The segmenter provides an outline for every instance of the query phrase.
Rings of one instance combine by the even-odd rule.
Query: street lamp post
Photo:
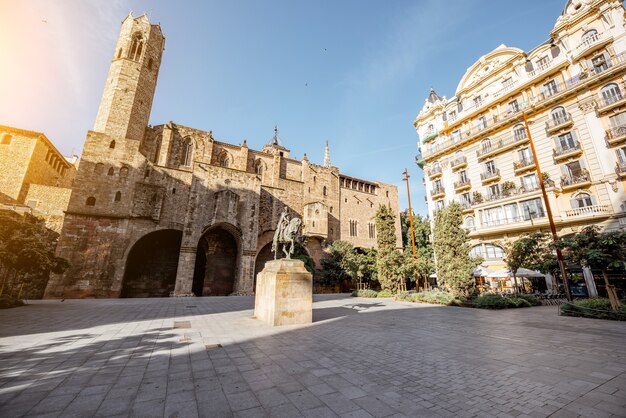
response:
[[[529,141],[538,177],[539,184],[541,188],[547,215],[549,222],[552,236],[555,243],[557,242],[558,238],[555,225],[543,178],[538,159],[530,131],[525,111],[522,115],[526,131]],[[568,301],[572,301],[572,298],[562,254],[561,250],[557,247],[556,251],[557,259],[559,267],[563,280],[565,293]]]

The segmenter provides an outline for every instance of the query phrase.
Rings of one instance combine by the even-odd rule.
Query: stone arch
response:
[[[130,249],[126,257],[126,264],[122,286],[121,297],[167,297],[174,289],[182,236],[182,230],[162,229],[147,234],[138,239]]]
[[[240,258],[241,234],[237,228],[227,223],[219,223],[208,228],[203,232],[198,242],[192,287],[192,292],[197,296],[218,296],[229,295],[234,292],[238,275],[238,267]]]

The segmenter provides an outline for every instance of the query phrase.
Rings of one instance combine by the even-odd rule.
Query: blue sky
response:
[[[43,132],[65,153],[81,151],[86,131],[92,127],[122,18],[130,11],[137,15],[147,12],[152,22],[160,22],[167,41],[151,116],[151,124],[173,122],[214,132],[216,139],[237,144],[247,139],[250,147],[258,149],[272,137],[274,124],[278,125],[281,140],[297,159],[306,153],[313,162],[322,163],[324,143],[329,140],[332,161],[344,174],[398,185],[401,208],[406,207],[406,191],[401,172],[408,166],[411,177],[411,195],[415,213],[426,213],[421,171],[414,163],[417,137],[412,124],[432,84],[440,95],[452,96],[463,72],[481,56],[503,43],[528,51],[546,40],[566,0],[503,1],[499,0],[397,0],[391,1],[335,0],[305,1],[295,0],[265,1],[156,1],[0,0],[0,123]]]

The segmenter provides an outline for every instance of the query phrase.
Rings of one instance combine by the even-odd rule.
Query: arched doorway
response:
[[[217,227],[209,230],[200,239],[197,250],[192,292],[197,296],[213,296],[228,295],[233,292],[237,269],[237,263],[238,247],[236,239],[232,234],[222,227]]]
[[[138,240],[131,249],[127,257],[122,289],[121,297],[168,297],[170,292],[174,290],[177,269],[182,237],[182,231],[166,229],[149,233]]]

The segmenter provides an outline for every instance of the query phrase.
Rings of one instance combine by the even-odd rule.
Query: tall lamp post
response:
[[[553,218],[551,209],[543,179],[538,159],[530,131],[525,111],[522,115],[526,131],[529,141],[538,177],[539,185],[540,185],[549,222],[552,236],[555,243],[556,243],[558,238],[555,224]],[[562,254],[561,250],[557,247],[556,251],[557,259],[559,267],[563,280],[565,293],[568,301],[572,301],[572,298]]]

